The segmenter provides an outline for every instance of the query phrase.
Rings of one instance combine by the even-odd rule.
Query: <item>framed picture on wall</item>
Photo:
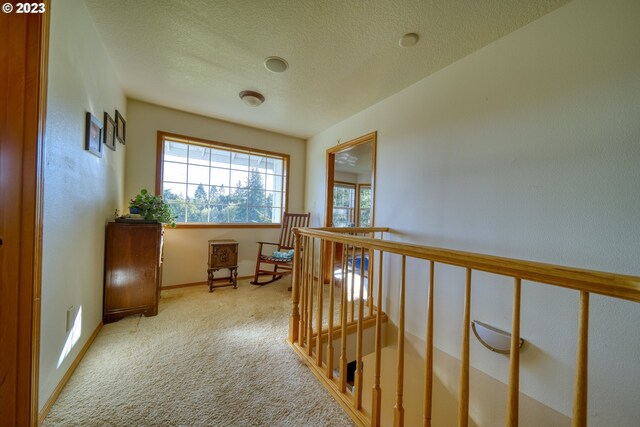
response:
[[[116,124],[116,137],[120,143],[125,144],[126,142],[126,123],[123,116],[122,116],[118,110],[117,109],[115,113],[116,119],[115,118]]]
[[[86,150],[99,157],[102,157],[102,125],[97,118],[93,116],[90,112],[86,112],[85,147]]]
[[[104,112],[104,117],[103,121],[104,125],[103,132],[103,144],[109,148],[115,151],[116,147],[115,140],[115,122],[113,118],[111,118],[107,112]]]

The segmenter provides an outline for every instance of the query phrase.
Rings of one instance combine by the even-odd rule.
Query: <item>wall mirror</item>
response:
[[[327,154],[327,186],[325,226],[330,227],[370,227],[374,225],[375,175],[376,153],[377,132],[373,132],[328,149]]]

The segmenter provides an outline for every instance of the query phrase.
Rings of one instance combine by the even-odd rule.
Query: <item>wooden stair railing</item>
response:
[[[640,302],[640,277],[587,270],[467,252],[383,240],[382,236],[389,228],[334,228],[314,229],[304,228],[295,230],[295,254],[293,266],[292,303],[289,332],[289,343],[336,398],[358,426],[381,426],[381,353],[384,340],[382,329],[386,316],[383,310],[384,262],[385,254],[398,255],[401,259],[395,402],[393,409],[393,426],[404,426],[404,361],[406,270],[407,258],[429,261],[429,274],[427,307],[423,413],[422,424],[431,427],[433,403],[433,357],[435,264],[439,263],[464,268],[466,273],[458,405],[458,427],[466,427],[469,423],[469,353],[472,274],[474,270],[514,278],[514,287],[506,426],[517,427],[519,415],[519,362],[521,282],[525,280],[575,290],[580,293],[580,303],[572,427],[587,426],[587,369],[589,306],[589,293]],[[374,324],[375,328],[371,353],[375,355],[371,412],[362,409],[364,332]],[[349,357],[355,363],[354,383],[352,390],[347,387]],[[355,328],[355,353],[349,356],[349,337]],[[331,278],[324,278],[324,262],[332,262]],[[339,359],[335,360],[335,342],[339,333]],[[339,246],[342,254],[338,263],[333,264]],[[333,374],[337,364],[338,378]],[[374,278],[374,262],[378,267]],[[323,289],[328,284],[328,295]]]

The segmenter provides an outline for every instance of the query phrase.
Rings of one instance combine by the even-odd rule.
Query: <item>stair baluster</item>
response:
[[[458,427],[468,427],[469,392],[469,366],[470,324],[471,287],[471,268],[466,268],[466,280],[463,325],[463,333],[461,362],[458,419]]]
[[[427,308],[427,320],[426,318],[427,329],[425,359],[424,397],[424,406],[423,423],[424,427],[431,427],[432,411],[433,372],[433,330],[434,308],[434,273],[435,265],[434,261],[430,261],[430,274]]]
[[[519,403],[519,356],[520,332],[521,278],[514,278],[514,285],[513,309],[512,322],[512,326],[510,352],[509,381],[507,419],[507,427],[518,427]]]

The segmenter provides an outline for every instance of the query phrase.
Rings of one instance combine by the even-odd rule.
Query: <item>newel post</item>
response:
[[[292,270],[292,310],[290,315],[289,330],[289,336],[288,338],[290,343],[295,343],[298,339],[299,324],[300,320],[299,305],[300,272],[301,247],[300,243],[301,239],[298,229],[294,229],[295,238],[294,243],[293,272]]]

